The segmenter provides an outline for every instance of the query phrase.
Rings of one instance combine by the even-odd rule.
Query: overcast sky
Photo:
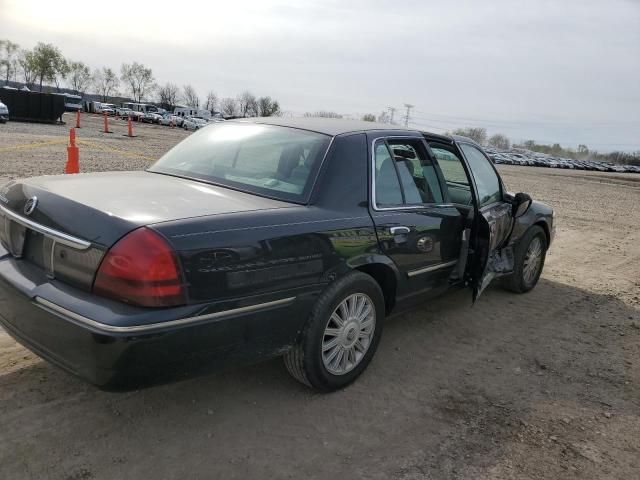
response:
[[[398,119],[404,103],[413,103],[412,124],[436,132],[467,126],[485,126],[490,133],[504,133],[516,141],[527,139],[573,146],[582,143],[599,150],[640,150],[640,0],[529,0],[439,1],[420,0],[292,1],[248,0],[219,1],[67,0],[0,0],[0,35],[30,49],[39,41],[56,44],[68,58],[85,61],[92,67],[109,66],[119,71],[121,62],[139,61],[152,68],[158,83],[193,84],[202,98],[212,89],[221,97],[234,96],[246,88],[258,95],[269,95],[279,100],[283,110],[297,114],[325,109],[356,116],[396,106]]]

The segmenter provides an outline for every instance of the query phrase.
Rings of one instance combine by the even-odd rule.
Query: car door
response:
[[[442,179],[427,145],[421,136],[378,136],[369,134],[371,149],[371,193],[370,210],[380,245],[385,254],[391,258],[401,273],[401,282],[398,286],[397,297],[399,301],[422,298],[448,286],[448,280],[458,261],[465,218],[456,207],[448,203],[441,186]]]
[[[505,200],[503,184],[492,162],[478,146],[466,141],[456,141],[457,145],[465,159],[475,187],[475,200],[477,213],[473,232],[474,256],[469,270],[474,302],[486,287],[497,274],[509,271],[513,268],[513,256],[510,249],[502,249],[506,242],[513,227],[512,204]]]

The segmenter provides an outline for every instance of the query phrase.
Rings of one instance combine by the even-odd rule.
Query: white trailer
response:
[[[195,108],[193,107],[179,106],[175,108],[173,114],[184,118],[187,117],[198,117],[203,118],[207,120],[211,118],[211,112],[207,110]]]

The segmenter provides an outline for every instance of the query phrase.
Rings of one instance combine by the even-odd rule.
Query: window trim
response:
[[[455,205],[451,203],[436,203],[404,204],[400,206],[384,207],[378,206],[376,202],[375,175],[375,149],[377,141],[382,141],[388,149],[392,159],[394,158],[387,142],[388,139],[404,139],[416,141],[425,141],[422,135],[413,136],[409,135],[393,135],[389,136],[380,136],[373,138],[370,145],[371,146],[370,163],[370,201],[370,205],[374,211],[386,211],[421,210],[437,208],[454,207]],[[397,171],[397,167],[394,160],[394,166],[402,194],[403,201],[405,201],[404,190]],[[428,147],[426,152],[429,154]]]

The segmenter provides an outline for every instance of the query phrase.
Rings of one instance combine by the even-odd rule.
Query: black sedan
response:
[[[349,384],[368,366],[380,341],[385,316],[455,287],[469,286],[474,302],[493,277],[514,292],[527,292],[537,284],[554,231],[553,209],[522,194],[509,194],[490,160],[474,141],[371,123],[321,119],[275,119],[236,120],[205,127],[173,148],[146,171],[50,176],[10,182],[0,189],[0,322],[13,337],[47,360],[103,388],[124,388],[222,366],[281,355],[294,378],[320,391],[331,391]]]

